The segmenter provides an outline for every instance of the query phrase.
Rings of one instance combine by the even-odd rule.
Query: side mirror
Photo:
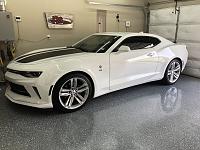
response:
[[[124,46],[122,45],[118,50],[118,52],[127,52],[131,51],[130,47],[126,46]]]

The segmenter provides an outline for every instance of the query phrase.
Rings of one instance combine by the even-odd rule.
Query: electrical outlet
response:
[[[131,27],[131,21],[125,21],[125,26],[127,27]]]
[[[21,21],[21,16],[15,16],[16,23],[17,22],[21,22],[22,20]]]

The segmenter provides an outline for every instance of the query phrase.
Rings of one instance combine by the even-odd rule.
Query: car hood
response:
[[[82,51],[78,49],[73,48],[59,47],[58,48],[54,48],[46,49],[36,50],[32,52],[28,53],[18,57],[13,61],[16,61],[18,63],[34,63],[45,62],[58,59],[61,58],[71,56],[69,57],[75,56],[79,56],[87,53]]]

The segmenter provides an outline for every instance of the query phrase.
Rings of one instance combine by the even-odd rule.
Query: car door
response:
[[[117,49],[121,46],[128,46],[131,50],[127,52],[112,52],[110,55],[110,90],[115,90],[135,85],[147,82],[152,80],[153,77],[157,74],[156,71],[158,61],[158,57],[154,47],[160,43],[160,42],[157,38],[157,42],[154,38],[142,36],[134,36],[126,39],[115,49]]]

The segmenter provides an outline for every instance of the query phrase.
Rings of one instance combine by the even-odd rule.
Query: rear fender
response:
[[[187,62],[188,58],[188,53],[187,49],[185,45],[179,45],[175,44],[175,45],[170,46],[163,49],[160,49],[158,52],[159,59],[158,63],[158,67],[157,69],[161,74],[161,78],[163,77],[166,69],[168,65],[173,59],[178,58],[181,60],[182,64],[182,71],[183,71]]]

